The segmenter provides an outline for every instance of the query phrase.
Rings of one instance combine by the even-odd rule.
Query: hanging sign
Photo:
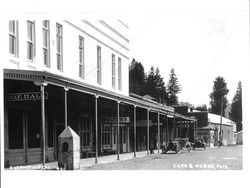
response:
[[[19,101],[34,100],[41,100],[41,92],[30,92],[26,93],[12,93],[8,94],[7,98],[8,96],[8,99],[6,100],[11,101]],[[44,99],[48,99],[48,93],[46,92],[44,92]]]
[[[116,117],[104,117],[102,121],[103,123],[108,124],[117,124],[118,120],[118,118]],[[119,123],[129,123],[130,121],[130,117],[119,117]]]

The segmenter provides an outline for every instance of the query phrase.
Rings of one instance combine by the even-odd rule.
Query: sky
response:
[[[184,102],[188,102],[196,106],[203,104],[209,105],[210,100],[209,95],[212,91],[215,78],[221,76],[225,79],[229,92],[227,96],[229,102],[231,102],[237,88],[238,82],[242,81],[244,86],[245,67],[249,60],[249,26],[248,1],[224,1],[224,3],[230,2],[224,6],[214,0],[207,4],[197,4],[193,3],[182,6],[171,4],[165,4],[167,8],[161,7],[134,14],[128,22],[130,30],[130,57],[135,59],[143,64],[146,73],[148,72],[151,66],[159,67],[161,75],[163,76],[166,83],[168,82],[170,70],[174,68],[182,90],[178,96],[180,101]]]
[[[6,1],[4,5],[0,8],[1,12],[11,16],[14,13],[20,16],[29,16],[33,13],[37,16],[45,16],[62,19],[62,17],[83,18],[92,17],[97,18],[117,18],[128,24],[129,28],[129,37],[130,61],[134,58],[143,65],[147,73],[151,66],[158,67],[166,83],[168,82],[170,70],[174,68],[182,89],[179,95],[179,101],[188,102],[196,106],[203,104],[209,105],[210,100],[209,95],[212,91],[215,78],[221,76],[225,79],[229,92],[227,96],[229,102],[231,102],[237,88],[238,82],[242,80],[242,87],[246,86],[248,65],[249,59],[249,0],[177,0],[173,1],[169,0],[128,0],[124,1],[112,0],[101,1],[93,0],[89,1],[73,0],[58,8],[58,1],[49,2],[50,6],[47,6],[49,0],[38,1],[35,5],[32,0],[26,0],[24,1],[15,1],[14,7],[12,1]]]

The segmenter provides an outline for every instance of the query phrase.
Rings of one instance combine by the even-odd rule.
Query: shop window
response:
[[[103,126],[102,129],[102,145],[111,145],[111,127],[105,126]]]
[[[9,138],[9,149],[22,149],[24,148],[23,141],[23,114],[21,110],[14,109],[10,109],[8,113],[8,120]]]
[[[81,117],[80,120],[80,136],[81,146],[90,146],[91,144],[91,122],[89,118],[87,118]]]

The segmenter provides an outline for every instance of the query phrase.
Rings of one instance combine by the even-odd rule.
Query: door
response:
[[[20,109],[9,109],[8,112],[8,150],[9,148],[8,157],[8,161],[10,166],[17,165],[21,165],[26,164],[27,161],[25,147],[25,140],[24,121],[24,112]]]
[[[8,155],[10,165],[18,165],[31,164],[41,162],[41,126],[41,119],[40,115],[39,110],[25,110],[16,108],[18,109],[9,109],[8,112],[9,145],[9,157]]]

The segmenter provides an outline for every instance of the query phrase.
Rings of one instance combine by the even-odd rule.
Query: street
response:
[[[158,153],[144,157],[134,159],[130,159],[125,161],[119,161],[112,163],[103,164],[99,164],[86,168],[86,170],[243,170],[242,155],[242,145],[235,146],[225,146],[218,148],[217,147],[213,148],[208,148],[204,151],[202,148],[198,148],[189,153],[183,149],[180,154],[175,154],[174,152],[170,152],[166,154],[158,154]]]

